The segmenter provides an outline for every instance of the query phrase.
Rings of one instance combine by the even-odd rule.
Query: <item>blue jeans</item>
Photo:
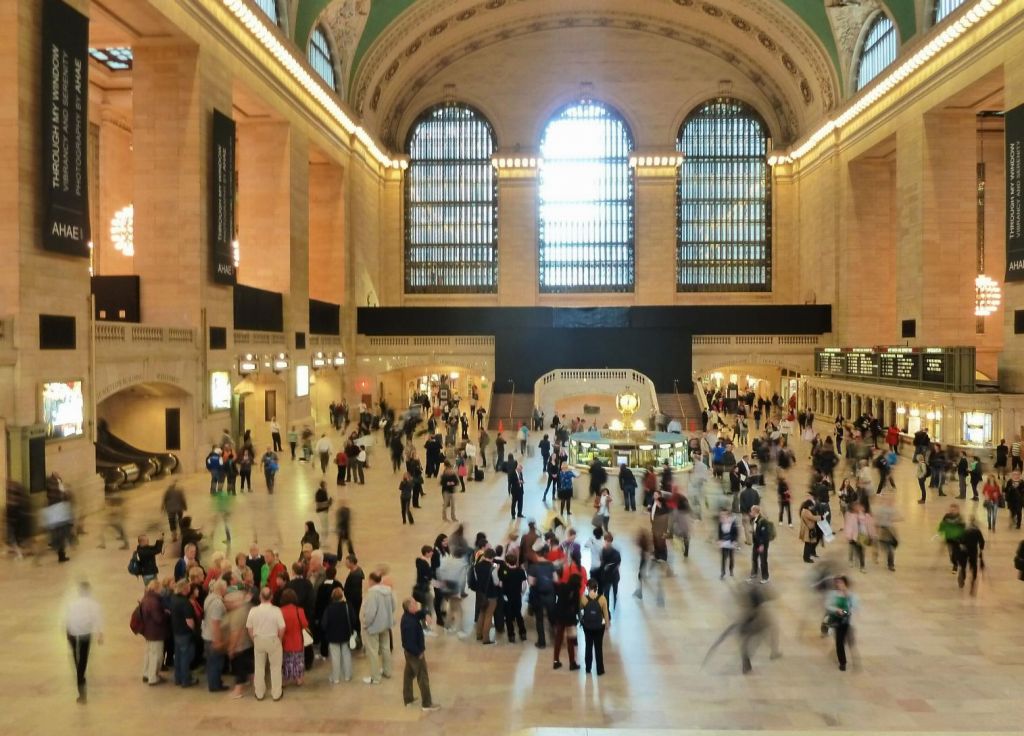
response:
[[[206,663],[205,667],[208,689],[213,692],[223,689],[222,674],[224,669],[225,657],[224,653],[217,650],[212,646],[212,641],[204,640],[204,652]]]
[[[174,639],[175,653],[174,651],[175,684],[188,686],[192,683],[191,668],[191,662],[193,658],[194,650],[193,640],[191,634],[187,634],[181,635],[175,634]]]

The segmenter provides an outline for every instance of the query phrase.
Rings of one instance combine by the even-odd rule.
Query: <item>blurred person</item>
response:
[[[244,696],[244,690],[254,672],[254,662],[253,643],[246,626],[248,614],[252,607],[252,600],[247,590],[237,589],[229,592],[224,599],[227,613],[222,623],[222,632],[226,645],[226,654],[229,659],[231,673],[235,679],[235,686],[230,696],[236,699]],[[251,579],[252,574],[249,570],[246,575]]]
[[[65,630],[75,667],[78,696],[77,702],[84,705],[87,701],[87,685],[86,674],[92,642],[103,644],[103,624],[101,608],[92,595],[91,586],[86,580],[78,584],[78,595],[68,605],[65,612]]]
[[[845,671],[847,667],[846,645],[847,641],[853,646],[853,632],[851,626],[851,620],[852,614],[856,607],[856,600],[849,590],[849,582],[846,576],[841,575],[833,579],[833,586],[826,599],[826,618],[828,625],[835,633],[835,644],[838,662],[840,671]]]
[[[873,517],[864,508],[860,501],[855,501],[846,516],[844,523],[844,533],[849,543],[849,559],[851,563],[856,560],[862,573],[865,572],[865,548],[872,545],[876,536]]]
[[[950,562],[953,574],[958,571],[959,563],[959,544],[966,528],[966,524],[960,512],[958,504],[953,503],[940,521],[938,528],[938,533],[947,547]]]
[[[895,558],[895,550],[898,546],[899,540],[896,528],[896,523],[899,519],[892,496],[883,498],[881,505],[876,508],[874,519],[877,532],[878,547],[876,547],[875,558],[877,562],[878,548],[885,549],[887,568],[890,572],[895,572],[894,562]]]
[[[105,541],[107,528],[113,529],[121,543],[120,549],[125,550],[129,548],[128,540],[124,528],[124,499],[119,496],[104,495],[106,515],[103,523],[100,527],[100,541],[98,545],[98,549],[106,549]]]
[[[412,683],[416,680],[421,695],[421,709],[426,712],[438,710],[439,706],[432,701],[425,651],[424,631],[422,623],[428,614],[414,598],[407,598],[402,602],[403,612],[400,623],[401,642],[405,658],[405,666],[403,674],[403,697],[406,707],[414,702]]]
[[[321,480],[314,495],[315,509],[318,516],[319,524],[319,531],[325,542],[329,537],[330,533],[329,520],[329,512],[330,508],[333,503],[333,499],[328,493],[326,481]]]
[[[984,564],[983,551],[985,547],[985,540],[975,518],[971,517],[964,532],[958,541],[958,585],[962,590],[965,586],[966,572],[969,565],[971,573],[970,595],[975,597],[977,589],[977,581],[979,565],[984,571]]]
[[[336,514],[336,530],[338,537],[336,555],[341,560],[343,547],[347,548],[348,554],[354,554],[354,548],[352,542],[352,517],[351,508],[344,499],[341,499]]]
[[[263,470],[268,493],[272,496],[274,489],[276,477],[279,467],[277,455],[268,447],[261,458],[261,465]]]
[[[720,579],[725,579],[727,565],[730,578],[734,576],[734,562],[735,550],[739,542],[739,524],[735,516],[729,507],[725,505],[719,513],[717,536],[717,542],[720,550],[721,564]]]
[[[260,592],[260,604],[249,611],[246,620],[246,627],[249,638],[253,641],[254,657],[254,691],[257,700],[263,700],[266,693],[266,670],[269,663],[272,699],[277,702],[282,696],[282,667],[283,657],[282,642],[285,630],[285,623],[281,610],[271,603],[272,593],[270,587],[263,587]]]
[[[1021,471],[1015,468],[1011,473],[1003,488],[1003,495],[1009,514],[1009,523],[1011,529],[1015,525],[1017,530],[1021,528],[1022,510],[1024,506],[1024,482],[1021,478]]]
[[[736,620],[728,626],[710,647],[703,661],[702,668],[721,644],[730,636],[734,634],[740,639],[740,649],[741,667],[743,674],[749,674],[752,670],[752,656],[763,638],[768,637],[771,650],[770,658],[774,660],[782,656],[779,646],[779,629],[767,605],[772,596],[766,589],[751,585],[746,585],[737,589],[738,616]]]

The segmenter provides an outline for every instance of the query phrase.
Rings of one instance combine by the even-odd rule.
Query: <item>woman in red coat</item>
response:
[[[297,605],[298,599],[294,590],[288,588],[283,591],[281,598],[281,610],[285,623],[285,629],[282,642],[283,654],[283,676],[284,684],[288,684],[293,681],[298,685],[302,686],[304,677],[304,657],[303,630],[307,629],[309,625],[303,609]]]
[[[899,429],[893,424],[889,426],[886,435],[886,443],[889,447],[891,452],[898,453],[899,435]]]

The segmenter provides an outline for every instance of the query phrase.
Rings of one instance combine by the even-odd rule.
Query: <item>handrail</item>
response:
[[[706,392],[704,388],[702,380],[698,377],[693,383],[695,396],[696,396],[699,408],[704,412],[709,411],[709,405],[707,399]]]
[[[673,391],[682,421],[685,427],[686,421],[686,417],[685,410],[682,403],[681,396],[678,389],[678,379],[673,379]]]

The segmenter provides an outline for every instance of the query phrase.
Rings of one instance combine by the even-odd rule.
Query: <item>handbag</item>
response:
[[[311,632],[306,628],[302,628],[302,636],[303,648],[309,647],[313,645],[314,641]]]
[[[591,521],[591,525],[596,528],[603,527],[604,525],[604,519],[603,515],[599,513],[595,513]]]
[[[357,649],[359,641],[357,631],[352,627],[350,611],[346,602],[345,606],[346,610],[346,616],[350,629],[352,632],[348,641],[349,649],[353,650]]]

